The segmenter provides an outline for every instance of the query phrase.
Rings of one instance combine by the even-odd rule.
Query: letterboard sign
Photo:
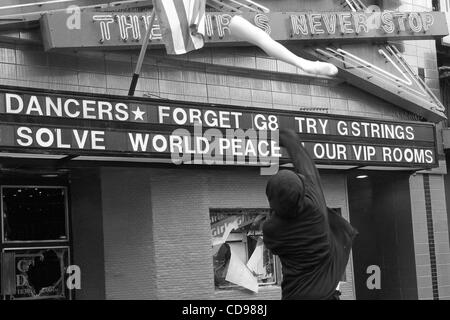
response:
[[[344,116],[216,105],[196,103],[181,103],[177,101],[145,99],[101,95],[95,96],[70,93],[48,93],[0,89],[0,146],[5,151],[38,152],[73,155],[83,155],[148,157],[154,159],[169,159],[200,164],[261,164],[270,160],[287,158],[284,149],[280,148],[277,136],[280,128],[293,129],[298,135],[299,139],[318,163],[420,167],[433,167],[437,165],[435,131],[434,124],[422,122],[397,122]]]

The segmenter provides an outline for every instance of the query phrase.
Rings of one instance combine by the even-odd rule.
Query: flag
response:
[[[201,49],[204,45],[205,25],[205,12],[206,0],[154,0],[154,9],[157,15],[163,40],[168,54],[183,54],[193,50]]]

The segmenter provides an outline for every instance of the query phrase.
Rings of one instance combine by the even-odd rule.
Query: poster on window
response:
[[[66,279],[65,274],[65,270],[69,262],[69,250],[66,246],[56,248],[38,248],[16,249],[7,249],[2,254],[4,263],[2,273],[3,290],[3,295],[13,299],[64,299],[68,298],[65,283]]]
[[[237,287],[242,287],[254,292],[258,292],[258,287],[262,285],[270,285],[276,283],[276,270],[275,258],[264,246],[262,232],[262,224],[268,214],[268,210],[256,210],[252,209],[244,210],[221,210],[219,209],[210,211],[213,253],[214,275],[215,285],[216,289],[227,289]]]

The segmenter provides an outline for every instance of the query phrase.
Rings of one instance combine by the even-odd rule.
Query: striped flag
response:
[[[166,50],[168,54],[183,54],[193,50],[201,49],[204,45],[205,23],[205,12],[206,0],[153,0],[154,8],[158,17],[163,40],[166,46]]]

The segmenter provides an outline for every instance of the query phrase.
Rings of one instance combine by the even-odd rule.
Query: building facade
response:
[[[397,162],[395,152],[376,161],[344,161],[328,150],[318,162],[328,206],[339,210],[360,232],[340,287],[343,299],[450,299],[450,252],[445,184],[447,172],[442,136],[442,118],[426,104],[440,106],[432,97],[441,97],[435,40],[431,38],[389,39],[415,74],[426,98],[408,101],[419,90],[402,77],[408,69],[397,71],[400,62],[377,73],[399,78],[392,86],[376,83],[384,79],[359,74],[364,67],[350,64],[350,53],[374,64],[364,72],[374,73],[390,60],[379,52],[391,52],[385,39],[371,39],[360,42],[328,40],[347,54],[341,58],[343,78],[333,79],[312,77],[252,46],[208,43],[203,49],[179,56],[168,56],[160,46],[148,50],[134,98],[128,97],[128,90],[140,48],[56,48],[46,50],[43,24],[33,25],[32,16],[25,15],[31,26],[2,31],[0,38],[0,91],[5,102],[1,109],[2,144],[0,184],[2,188],[2,293],[4,298],[33,296],[32,288],[45,288],[48,278],[34,275],[52,265],[41,266],[34,260],[37,255],[53,262],[53,267],[75,265],[81,269],[81,289],[68,290],[63,276],[62,287],[54,286],[51,294],[78,299],[280,299],[282,276],[277,258],[262,250],[265,275],[259,280],[257,293],[231,283],[219,284],[215,276],[214,248],[211,244],[215,223],[225,216],[241,217],[243,221],[268,212],[265,187],[270,175],[262,175],[259,166],[237,165],[175,165],[165,159],[153,161],[116,149],[112,153],[94,150],[95,136],[80,129],[115,131],[144,129],[142,124],[115,121],[122,113],[103,108],[106,121],[100,121],[98,109],[86,109],[84,116],[70,118],[40,114],[32,97],[48,107],[47,97],[56,104],[56,98],[95,101],[113,101],[151,109],[163,105],[226,111],[278,114],[308,118],[374,123],[414,130],[416,137],[428,136],[413,146],[433,151],[428,163],[425,156],[409,161],[405,152]],[[273,12],[352,12],[352,1],[328,1],[260,0],[259,4]],[[87,143],[94,152],[68,147],[69,152],[43,147],[51,139],[48,131],[37,131],[44,128],[78,129],[76,135],[58,143]],[[261,234],[235,231],[228,241],[246,264],[257,249]],[[429,12],[433,9],[431,0],[415,1],[367,1],[366,5],[377,5],[382,11],[407,12]],[[9,1],[0,15],[25,14],[36,11],[36,7],[15,6],[15,1]],[[314,56],[302,42],[286,40],[286,44],[292,51]],[[370,288],[367,281],[377,266],[381,276],[381,288]],[[9,131],[25,127],[18,136],[24,144],[9,145]],[[384,143],[400,150],[409,140],[401,136]],[[111,12],[111,8],[85,8],[80,14]],[[367,144],[368,140],[348,136],[342,143]],[[50,4],[42,10],[66,10],[67,4]],[[116,12],[132,12],[140,8],[122,5]],[[209,13],[219,11],[221,1],[213,1],[219,8],[208,6]],[[37,213],[33,219],[24,214],[24,210]],[[82,8],[88,1],[73,1]],[[330,133],[321,142],[336,138]],[[319,130],[320,121],[309,128]],[[332,45],[320,42],[321,49]],[[424,134],[433,127],[433,135]],[[384,141],[373,144],[382,148]],[[331,59],[330,53],[321,57]]]

